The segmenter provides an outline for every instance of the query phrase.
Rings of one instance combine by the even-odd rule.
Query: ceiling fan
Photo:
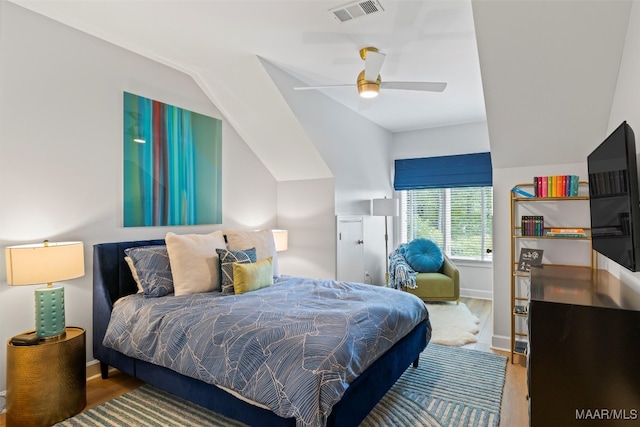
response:
[[[379,94],[380,88],[388,89],[441,92],[445,90],[447,82],[407,82],[403,81],[397,82],[382,82],[379,74],[385,59],[386,55],[374,47],[366,47],[359,50],[360,56],[365,62],[365,69],[359,73],[356,84],[343,84],[314,86],[294,87],[294,90],[312,90],[337,87],[357,86],[360,97],[365,98],[374,98]]]

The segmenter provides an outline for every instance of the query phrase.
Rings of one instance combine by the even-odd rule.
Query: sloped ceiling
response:
[[[196,73],[189,71],[245,141],[278,181],[286,181],[308,179],[319,179],[333,176],[329,168],[288,106],[257,56],[253,55],[238,55],[232,62],[213,69],[204,69]]]
[[[631,1],[504,1],[474,0],[472,4],[474,16],[493,164],[497,168],[584,162],[588,154],[605,137],[627,30]]]
[[[362,68],[356,49],[373,44],[388,54],[383,77],[388,80],[448,80],[449,86],[443,94],[428,93],[419,100],[380,96],[378,100],[390,104],[382,115],[374,109],[361,113],[392,132],[485,120],[485,106],[494,168],[580,162],[605,137],[628,22],[631,0],[491,0],[407,1],[381,0],[385,13],[364,17],[348,25],[336,22],[327,12],[330,8],[346,4],[339,1],[216,0],[212,1],[11,0],[19,5],[192,75],[220,110],[278,180],[325,178],[332,174],[259,61],[262,57],[307,83],[343,83]],[[420,125],[408,120],[411,111],[421,118]],[[326,94],[340,102],[341,94]]]
[[[341,23],[328,10],[352,2],[333,0],[10,0],[18,5],[190,74],[197,82],[278,180],[323,178],[331,175],[309,139],[268,77],[258,58],[266,60],[291,74],[305,85],[353,83],[353,87],[322,90],[323,94],[355,111],[390,132],[483,121],[485,116],[470,0],[438,0],[418,1],[378,0],[385,11]],[[387,55],[381,74],[383,81],[446,81],[449,85],[443,93],[384,90],[369,108],[361,109],[354,81],[364,65],[358,54],[359,48],[375,46]]]

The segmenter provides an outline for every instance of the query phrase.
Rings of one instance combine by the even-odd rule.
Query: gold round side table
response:
[[[28,346],[12,345],[10,339],[7,344],[7,380],[6,427],[49,426],[79,413],[86,405],[86,379],[85,332],[84,328],[67,326],[61,336],[40,340],[39,344]],[[35,334],[34,330],[25,334]]]

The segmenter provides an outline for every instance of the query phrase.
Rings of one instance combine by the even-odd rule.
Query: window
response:
[[[401,191],[401,242],[407,242],[419,237],[426,237],[437,243],[447,255],[457,259],[469,259],[485,261],[493,260],[491,254],[486,251],[492,247],[492,186],[487,186],[477,187],[435,188],[409,190]]]
[[[445,156],[395,160],[394,189],[401,192],[401,242],[407,242],[419,237],[426,237],[437,243],[447,255],[457,259],[470,259],[484,261],[492,260],[491,254],[487,254],[487,249],[492,248],[492,168],[490,152]]]

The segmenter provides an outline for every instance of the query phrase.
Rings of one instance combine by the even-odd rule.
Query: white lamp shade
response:
[[[399,216],[399,203],[397,199],[382,198],[384,199],[372,199],[372,216]]]
[[[8,285],[31,285],[56,282],[73,279],[84,275],[84,251],[82,242],[60,242],[58,243],[42,243],[7,247],[5,251],[6,259],[7,281]]]
[[[273,229],[272,231],[274,238],[276,249],[278,252],[282,251],[286,251],[288,248],[288,230],[278,229]]]

